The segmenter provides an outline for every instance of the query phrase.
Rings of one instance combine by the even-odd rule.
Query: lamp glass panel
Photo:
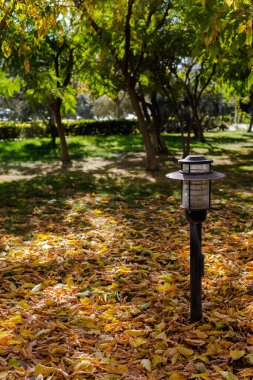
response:
[[[211,167],[210,163],[204,163],[198,164],[192,163],[190,164],[186,163],[188,164],[183,164],[183,172],[186,173],[209,173],[211,168]]]
[[[182,207],[186,209],[195,210],[200,210],[209,209],[210,205],[210,182],[208,181],[183,181],[182,196]]]

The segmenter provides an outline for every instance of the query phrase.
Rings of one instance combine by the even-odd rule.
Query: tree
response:
[[[8,22],[5,26],[10,38],[8,40],[2,36],[2,49],[4,57],[4,66],[7,71],[14,74],[19,72],[26,84],[27,93],[30,98],[36,99],[36,102],[50,105],[53,117],[57,126],[61,149],[61,158],[62,162],[69,162],[70,160],[67,144],[64,131],[62,124],[62,108],[74,110],[76,92],[71,83],[74,65],[78,55],[74,53],[75,47],[80,43],[76,37],[75,20],[75,13],[69,13],[69,2],[60,2],[52,0],[49,2],[45,0],[39,3],[27,0],[25,3],[12,1],[8,2],[5,14],[8,12]]]
[[[233,86],[241,93],[241,97],[244,97],[246,88],[247,88],[250,102],[251,104],[251,119],[248,131],[252,131],[253,119],[253,33],[252,25],[253,21],[253,0],[232,0],[234,1],[218,2],[215,7],[206,5],[207,8],[213,7],[213,20],[207,24],[206,33],[206,44],[213,49],[213,45],[216,50],[221,50],[228,60],[228,68],[227,68],[224,76],[226,80],[233,82]],[[235,62],[237,67],[234,66]]]
[[[96,54],[100,58],[100,62],[104,62],[105,58],[101,58],[105,56],[119,68],[134,111],[138,119],[139,127],[143,137],[146,154],[146,164],[147,170],[157,170],[158,166],[158,162],[155,149],[151,139],[149,128],[149,122],[146,118],[139,96],[139,88],[140,78],[148,58],[154,53],[155,47],[154,43],[156,35],[162,32],[164,25],[169,22],[169,11],[172,7],[172,3],[167,1],[148,0],[144,1],[138,0],[126,0],[119,2],[110,0],[93,3],[75,0],[74,2],[87,22],[93,30],[93,38],[100,42],[100,48]]]
[[[51,1],[50,3],[46,1],[40,4],[34,3],[30,14],[24,18],[25,8],[20,8],[16,6],[13,14],[13,18],[17,17],[20,22],[19,27],[15,31],[20,37],[20,42],[17,46],[13,48],[11,53],[6,59],[6,67],[11,71],[21,73],[26,85],[27,96],[34,101],[43,104],[43,107],[46,103],[51,110],[50,116],[51,126],[53,118],[57,127],[61,150],[61,161],[66,164],[70,159],[64,129],[62,123],[62,111],[75,110],[76,91],[71,84],[74,67],[77,57],[75,49],[79,42],[77,37],[75,40],[75,13],[70,15],[67,4]],[[37,16],[33,18],[34,13]]]

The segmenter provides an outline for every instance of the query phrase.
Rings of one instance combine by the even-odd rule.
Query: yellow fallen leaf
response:
[[[196,346],[197,347],[202,346],[206,344],[206,342],[202,340],[192,339],[185,339],[185,340],[188,344],[188,345],[192,346]]]
[[[98,209],[94,209],[94,211],[93,211],[95,215],[99,215],[103,213],[102,211]]]
[[[129,342],[132,347],[136,347],[135,348],[140,346],[146,343],[146,340],[142,338],[135,338],[137,339],[130,338]]]
[[[197,363],[194,363],[195,368],[200,372],[203,373],[207,372],[207,368],[206,367],[204,364],[205,363],[199,362],[195,362]]]
[[[160,332],[164,331],[166,327],[166,325],[164,321],[161,322],[161,323],[155,326],[155,329]]]
[[[167,345],[166,343],[161,341],[160,343],[160,341],[156,343],[154,348],[156,349],[154,350],[165,350],[167,349]]]
[[[245,355],[245,351],[241,350],[243,351],[237,350],[231,350],[230,352],[230,356],[233,360],[237,360],[239,359]]]
[[[162,363],[163,359],[163,357],[159,355],[154,355],[152,359],[152,367],[156,367],[158,364]]]
[[[105,371],[109,373],[118,375],[122,375],[128,372],[128,367],[125,365],[106,365],[104,369],[105,369]]]
[[[131,336],[133,337],[137,337],[145,335],[148,332],[145,330],[136,330],[132,329],[134,330],[126,330],[126,333]]]
[[[161,333],[155,331],[155,332],[152,333],[152,335],[155,339],[159,340],[168,341],[168,338],[165,332],[164,331]]]
[[[35,367],[34,371],[35,375],[49,375],[54,373],[55,371],[56,373],[57,368],[53,367],[49,367],[39,364],[38,363]]]
[[[171,364],[174,365],[176,364],[179,358],[179,356],[177,352],[172,358],[171,360]]]
[[[24,309],[28,309],[29,307],[29,306],[26,301],[22,300],[18,302],[18,306]]]
[[[81,300],[81,304],[84,305],[88,305],[91,301],[89,297],[83,297]]]
[[[41,364],[36,364],[34,370],[35,375],[44,375],[46,376],[51,375],[55,373],[57,373],[61,375],[61,378],[67,378],[69,377],[67,373],[62,370],[55,367],[48,367]]]
[[[78,363],[75,367],[75,371],[81,370],[86,371],[92,372],[94,369],[94,367],[90,361],[86,360],[82,360],[82,361]]]
[[[233,373],[226,371],[221,371],[220,374],[224,379],[229,380],[238,380],[238,377],[233,374]]]
[[[248,354],[246,357],[249,362],[249,363],[253,365],[253,354]]]
[[[198,330],[204,331],[208,330],[212,330],[213,328],[211,324],[203,324],[203,325],[198,327]]]
[[[10,367],[14,367],[15,368],[20,366],[20,362],[18,360],[14,359],[10,359],[8,362],[8,366]]]
[[[140,364],[149,372],[151,372],[152,368],[152,365],[150,360],[148,359],[143,359]]]
[[[51,329],[44,329],[40,330],[36,333],[34,337],[35,339],[39,337],[39,336],[46,335],[51,332]]]
[[[208,336],[205,332],[197,330],[194,331],[194,332],[198,338],[204,339],[208,338]]]
[[[176,371],[172,372],[171,372],[169,377],[168,380],[185,380],[187,379],[186,376]]]
[[[23,323],[23,319],[21,315],[19,314],[17,314],[2,322],[2,326],[7,326],[11,327],[12,325],[12,327],[18,325],[16,324],[21,324]]]
[[[190,349],[184,348],[186,347],[179,346],[175,348],[177,349],[175,350],[179,351],[177,352],[186,357],[191,357],[194,353],[194,351]]]

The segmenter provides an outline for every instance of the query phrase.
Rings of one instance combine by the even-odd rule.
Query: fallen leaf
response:
[[[244,356],[245,355],[245,351],[235,350],[231,350],[230,352],[230,356],[233,360],[237,360]]]
[[[233,373],[226,371],[221,371],[220,374],[224,379],[229,380],[238,380],[238,377],[233,374]]]
[[[168,376],[168,380],[185,380],[187,379],[185,375],[181,374],[180,372],[174,371],[172,373],[171,371],[169,378]]]
[[[30,293],[34,294],[40,291],[42,286],[42,284],[37,284],[37,285],[33,287],[30,291]]]
[[[133,337],[137,337],[142,336],[148,333],[147,332],[146,330],[126,330],[126,333],[131,336]]]
[[[152,368],[152,365],[150,360],[148,359],[143,359],[140,364],[149,372],[151,372]]]
[[[129,342],[132,347],[136,347],[135,348],[140,346],[146,343],[146,339],[141,338],[137,338],[135,339],[131,338],[130,337]]]
[[[179,353],[184,356],[187,357],[191,357],[194,353],[194,351],[181,346],[177,346],[176,349],[178,352]]]
[[[156,368],[155,367],[159,364],[162,363],[163,359],[163,357],[159,355],[154,355],[152,358],[152,367]]]

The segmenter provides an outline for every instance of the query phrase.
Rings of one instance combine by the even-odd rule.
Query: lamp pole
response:
[[[196,322],[202,320],[202,278],[204,275],[204,257],[201,250],[202,230],[202,223],[206,218],[207,212],[210,208],[210,181],[213,179],[218,179],[224,177],[224,174],[211,171],[211,166],[212,160],[208,160],[203,156],[189,156],[184,159],[178,161],[181,165],[181,170],[177,172],[167,174],[165,177],[182,181],[182,192],[181,196],[182,202],[181,207],[185,209],[185,214],[190,226],[190,322]]]
[[[202,278],[204,275],[204,257],[202,253],[201,247],[202,237],[202,223],[205,219],[207,214],[206,210],[200,211],[191,211],[185,210],[186,217],[190,224],[190,321],[194,322],[198,321],[202,319]]]

